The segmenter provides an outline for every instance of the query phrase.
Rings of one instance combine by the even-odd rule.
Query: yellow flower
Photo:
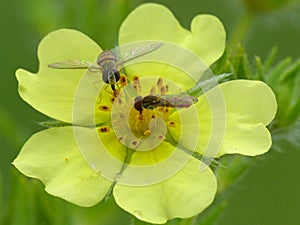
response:
[[[92,206],[101,201],[112,187],[115,200],[118,205],[141,220],[153,223],[163,223],[172,218],[185,218],[193,216],[204,210],[213,201],[217,186],[216,179],[211,169],[190,154],[194,152],[211,157],[219,157],[225,154],[233,154],[256,155],[265,153],[271,147],[271,137],[265,126],[273,119],[277,107],[274,95],[270,88],[262,82],[241,80],[228,82],[211,89],[198,98],[198,102],[186,108],[177,110],[172,106],[158,105],[143,106],[141,111],[134,109],[136,96],[146,97],[147,93],[170,94],[183,97],[180,100],[190,98],[182,94],[193,86],[204,70],[223,54],[225,46],[225,31],[219,20],[212,15],[200,15],[195,17],[191,24],[191,31],[182,28],[169,10],[163,6],[155,4],[144,4],[133,11],[122,24],[119,35],[119,43],[121,47],[133,42],[148,41],[163,43],[162,47],[148,56],[163,56],[164,49],[171,45],[181,54],[171,54],[161,62],[146,61],[141,60],[126,67],[125,72],[130,84],[121,88],[118,97],[104,89],[99,93],[95,87],[101,78],[93,76],[92,72],[79,70],[57,70],[49,68],[47,64],[72,59],[82,59],[88,61],[95,61],[102,50],[96,43],[78,31],[65,29],[55,31],[46,36],[39,45],[38,54],[40,65],[37,75],[21,69],[16,72],[21,97],[36,109],[50,117],[74,125],[50,128],[34,135],[26,142],[13,164],[25,175],[40,179],[45,185],[48,193],[81,206]],[[193,65],[188,56],[199,58],[201,63]],[[176,68],[176,62],[185,68]]]

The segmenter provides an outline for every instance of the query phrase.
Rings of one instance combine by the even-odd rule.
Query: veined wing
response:
[[[92,62],[82,60],[78,59],[74,59],[76,60],[70,60],[58,62],[52,63],[48,65],[49,68],[60,69],[88,69],[91,71],[96,70],[94,71],[101,70],[101,67],[92,63]]]
[[[145,108],[151,109],[160,106],[170,107],[183,108],[187,108],[189,107],[198,101],[198,99],[192,96],[184,95],[149,95],[142,98],[142,106]]]
[[[160,43],[154,43],[152,44],[151,44],[139,47],[133,49],[128,53],[127,53],[118,61],[117,66],[119,66],[129,61],[147,54],[156,50],[162,46],[164,44]]]
[[[198,102],[198,99],[195,97],[187,95],[160,95],[161,101],[162,104],[166,103],[174,107],[179,108],[187,108],[194,104]]]

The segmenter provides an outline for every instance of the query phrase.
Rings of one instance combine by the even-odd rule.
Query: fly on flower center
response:
[[[119,94],[113,103],[112,108],[112,126],[118,140],[123,144],[132,149],[140,151],[149,151],[159,146],[167,138],[167,124],[171,122],[168,121],[168,117],[172,112],[176,111],[174,105],[165,99],[171,86],[172,90],[176,90],[178,93],[181,92],[181,88],[175,85],[171,81],[155,76],[156,77],[139,78],[135,75],[134,77],[126,87],[122,88]]]

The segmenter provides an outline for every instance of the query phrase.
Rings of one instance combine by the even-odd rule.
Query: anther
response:
[[[133,77],[133,81],[135,82],[139,82],[139,76],[135,75]]]
[[[155,94],[156,90],[156,87],[152,87],[150,91],[150,95],[151,95]]]
[[[166,137],[164,135],[160,134],[157,136],[160,141],[162,141],[166,139]]]
[[[118,139],[118,141],[120,141],[124,140],[124,137],[122,136],[121,135]]]
[[[144,115],[142,114],[140,114],[135,117],[135,118],[137,121],[138,122],[142,122],[144,119]]]
[[[151,130],[147,129],[149,130],[145,130],[144,132],[144,136],[149,136],[151,134]]]
[[[111,108],[109,106],[101,105],[103,106],[99,106],[99,110],[104,111],[111,111]]]
[[[119,113],[120,118],[125,121],[126,117],[124,114],[125,113],[120,112],[122,113]]]
[[[135,140],[131,142],[131,146],[129,147],[133,148],[137,147],[138,143],[139,142]]]
[[[122,104],[123,102],[121,98],[119,96],[117,99],[119,104]]]
[[[172,127],[176,127],[178,125],[173,121],[168,121],[167,124],[167,126]]]
[[[163,79],[160,77],[157,82],[157,86],[160,87],[163,83]]]
[[[138,91],[138,85],[137,84],[133,84],[132,86],[135,91]]]
[[[125,75],[123,74],[121,74],[120,77],[120,81],[119,82],[122,88],[123,87],[127,85],[127,79]]]
[[[169,89],[169,85],[167,83],[165,86],[166,91],[167,93]]]
[[[112,95],[115,97],[117,97],[119,94],[120,93],[119,90],[114,90]]]
[[[110,131],[110,127],[108,126],[104,126],[102,127],[101,127],[97,130],[101,133],[108,133]]]
[[[165,94],[168,90],[167,86],[165,85],[166,86],[161,86],[160,89],[161,94]]]
[[[156,119],[154,118],[158,118],[158,116],[155,112],[154,114],[152,114],[151,118]]]
[[[115,99],[115,96],[111,95],[110,98],[110,102],[113,103],[114,103]]]

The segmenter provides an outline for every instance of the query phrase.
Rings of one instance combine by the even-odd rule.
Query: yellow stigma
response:
[[[144,109],[141,115],[136,109],[132,108],[129,114],[129,126],[132,133],[138,138],[144,138],[150,135],[151,133],[151,131],[149,127],[149,123],[152,118],[153,114],[153,112],[152,110]]]

